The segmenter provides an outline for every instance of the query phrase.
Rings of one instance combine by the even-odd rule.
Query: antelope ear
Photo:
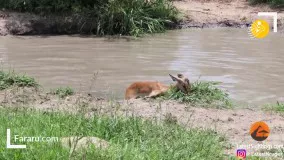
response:
[[[188,78],[185,78],[185,82],[189,85],[190,85],[190,82]]]
[[[184,75],[180,73],[176,75],[178,76],[176,77],[180,78],[184,78]]]
[[[174,81],[179,81],[179,79],[174,76],[173,77],[170,73],[169,75],[172,79]]]

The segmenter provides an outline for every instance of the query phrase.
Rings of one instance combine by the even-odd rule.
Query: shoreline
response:
[[[283,144],[284,142],[281,138],[284,128],[281,124],[284,124],[284,118],[282,114],[271,111],[264,111],[260,109],[244,108],[211,108],[211,106],[203,107],[194,106],[190,104],[181,103],[175,100],[136,99],[119,101],[97,97],[91,94],[87,94],[77,93],[61,98],[56,95],[31,87],[13,87],[0,91],[0,107],[14,109],[21,108],[34,109],[46,113],[46,112],[79,113],[84,113],[84,116],[88,118],[97,115],[102,115],[111,116],[115,115],[120,116],[126,116],[130,115],[150,120],[157,120],[168,121],[172,123],[176,123],[189,129],[193,128],[206,129],[210,129],[221,135],[225,136],[233,147],[225,149],[227,154],[234,154],[237,146],[251,144],[257,146],[258,142],[252,139],[249,133],[249,130],[252,124],[258,121],[266,121],[272,131],[272,132],[265,144],[268,145],[276,145]]]
[[[174,1],[174,4],[182,14],[183,18],[179,23],[173,25],[172,29],[199,28],[216,28],[221,27],[244,28],[249,27],[252,22],[258,18],[265,19],[272,25],[272,18],[260,17],[257,16],[257,12],[278,12],[278,27],[280,32],[284,32],[284,15],[283,11],[269,8],[267,5],[263,5],[251,6],[244,0],[237,1],[233,0],[231,2],[223,3],[213,0],[206,2],[202,2],[194,0],[187,0],[183,1]],[[13,35],[72,35],[76,34],[89,35],[89,26],[93,23],[83,24],[81,22],[81,17],[75,15],[61,16],[52,15],[44,17],[29,13],[22,13],[6,11],[0,11],[0,36]]]
[[[30,111],[36,111],[47,116],[47,118],[52,118],[47,115],[55,113],[74,115],[79,115],[85,119],[91,119],[98,116],[105,117],[139,118],[150,122],[169,124],[173,124],[182,128],[188,131],[198,131],[198,133],[204,133],[204,131],[210,131],[210,135],[219,135],[226,145],[222,147],[222,154],[234,155],[239,146],[256,146],[260,143],[251,138],[250,131],[251,125],[256,122],[263,121],[269,126],[271,133],[266,141],[261,144],[272,146],[284,144],[283,134],[284,128],[284,115],[283,109],[284,103],[278,102],[276,105],[272,104],[264,108],[247,108],[240,105],[234,104],[234,100],[230,98],[229,94],[208,82],[198,83],[192,83],[192,92],[187,95],[180,94],[174,90],[170,91],[164,95],[155,99],[149,98],[142,98],[126,100],[113,99],[111,96],[99,97],[89,92],[83,93],[75,90],[70,87],[59,87],[48,91],[42,86],[32,77],[9,72],[1,72],[0,99],[0,108],[8,112],[19,111],[23,110],[25,115]],[[255,147],[250,149],[250,152],[270,151]]]

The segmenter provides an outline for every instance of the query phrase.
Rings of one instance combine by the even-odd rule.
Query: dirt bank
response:
[[[174,5],[183,13],[183,20],[175,27],[180,28],[185,28],[196,27],[200,28],[209,27],[246,27],[250,25],[252,21],[258,18],[257,13],[260,12],[267,12],[269,11],[278,12],[279,26],[279,31],[284,31],[284,12],[280,10],[272,9],[265,5],[250,6],[246,0],[184,0],[182,1],[174,1]],[[27,35],[50,34],[89,34],[91,26],[93,25],[91,20],[86,19],[77,15],[59,16],[52,15],[48,16],[41,16],[25,13],[19,13],[3,11],[0,11],[0,35]]]
[[[185,18],[181,25],[182,28],[195,27],[201,27],[199,28],[208,27],[246,27],[250,25],[253,21],[259,18],[263,18],[269,20],[273,20],[270,18],[257,16],[258,12],[278,12],[279,27],[282,28],[283,21],[281,21],[284,17],[284,12],[279,9],[272,9],[267,5],[259,5],[253,6],[249,5],[248,0],[185,0],[181,1],[174,1],[175,6],[185,14]]]
[[[234,155],[238,145],[247,145],[251,144],[255,145],[260,144],[279,145],[284,144],[284,139],[283,135],[284,129],[284,118],[280,115],[272,113],[267,113],[259,110],[245,109],[222,109],[209,109],[192,107],[188,105],[178,103],[174,101],[163,101],[139,99],[127,101],[118,101],[106,100],[90,95],[78,94],[64,98],[60,98],[55,95],[31,88],[13,88],[0,92],[0,105],[6,107],[27,107],[27,106],[46,111],[58,111],[58,110],[70,112],[83,112],[88,117],[97,114],[106,114],[111,115],[115,114],[122,115],[133,115],[149,119],[160,120],[164,120],[176,123],[176,122],[190,128],[194,127],[201,128],[208,128],[216,130],[219,133],[225,135],[231,145],[227,149],[228,154]],[[266,121],[270,128],[271,133],[267,140],[263,142],[257,142],[250,137],[249,130],[252,123],[257,121]],[[258,149],[248,149],[249,153]]]
[[[30,35],[53,34],[57,34],[55,35],[62,34],[89,34],[91,26],[93,25],[91,20],[89,20],[85,17],[77,15],[56,15],[42,16],[26,13],[20,13],[4,11],[0,11],[0,35]]]

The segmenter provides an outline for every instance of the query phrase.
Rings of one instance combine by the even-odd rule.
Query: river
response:
[[[47,89],[63,86],[70,86],[74,88],[78,91],[90,91],[99,96],[111,96],[114,98],[123,98],[125,89],[131,82],[147,80],[159,81],[166,84],[172,83],[168,74],[182,73],[188,77],[192,83],[197,80],[222,81],[221,88],[228,91],[231,97],[239,102],[250,104],[262,104],[284,99],[284,37],[277,34],[271,33],[269,36],[262,40],[250,38],[246,29],[218,28],[214,29],[193,29],[169,31],[164,34],[158,34],[132,40],[123,38],[119,39],[100,38],[73,36],[36,36],[14,37],[10,36],[0,37],[0,55],[1,65],[4,70],[13,69],[17,72],[25,73],[36,78],[43,87]],[[96,80],[92,80],[94,76],[93,75],[98,72]]]

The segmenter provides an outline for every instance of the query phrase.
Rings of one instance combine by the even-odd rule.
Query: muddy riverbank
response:
[[[257,16],[257,12],[278,12],[278,23],[279,31],[283,31],[283,23],[284,14],[282,10],[278,9],[271,9],[269,6],[265,5],[250,6],[246,0],[239,0],[221,1],[213,0],[207,1],[187,0],[182,1],[174,1],[174,5],[181,11],[183,17],[181,21],[173,26],[173,28],[204,28],[227,27],[232,27],[239,28],[248,27],[256,18],[261,18]],[[30,35],[53,34],[89,34],[90,32],[89,28],[93,25],[91,20],[89,20],[81,16],[75,15],[57,16],[59,15],[42,16],[26,13],[20,13],[4,11],[0,11],[0,35]],[[270,21],[271,22],[271,18],[262,17]]]
[[[63,98],[47,93],[42,90],[28,87],[20,88],[17,87],[4,90],[0,92],[0,103],[2,107],[30,107],[44,111],[64,111],[74,113],[78,112],[85,113],[86,118],[97,114],[118,115],[133,115],[153,120],[164,120],[171,123],[177,123],[189,128],[194,128],[213,129],[218,133],[224,135],[228,140],[230,144],[227,149],[228,154],[234,154],[238,145],[256,145],[260,144],[271,145],[280,145],[284,143],[284,140],[282,134],[284,130],[283,126],[284,122],[284,117],[278,114],[270,112],[265,112],[258,109],[248,109],[244,108],[234,109],[217,109],[192,107],[191,105],[179,103],[177,101],[167,100],[161,101],[150,99],[139,99],[127,101],[123,100],[119,101],[108,99],[99,98],[89,94],[77,94],[68,96]],[[265,121],[270,126],[271,133],[268,139],[262,143],[256,141],[252,139],[249,133],[250,127],[253,123],[259,121]],[[257,151],[257,149],[249,149],[250,154]]]
[[[27,13],[21,13],[4,11],[0,11],[0,35],[37,35],[52,34],[57,35],[66,34],[64,35],[73,34],[89,34],[90,32],[89,28],[93,23],[89,20],[88,20],[81,16],[75,15],[71,15],[61,16],[57,15],[43,16]]]

